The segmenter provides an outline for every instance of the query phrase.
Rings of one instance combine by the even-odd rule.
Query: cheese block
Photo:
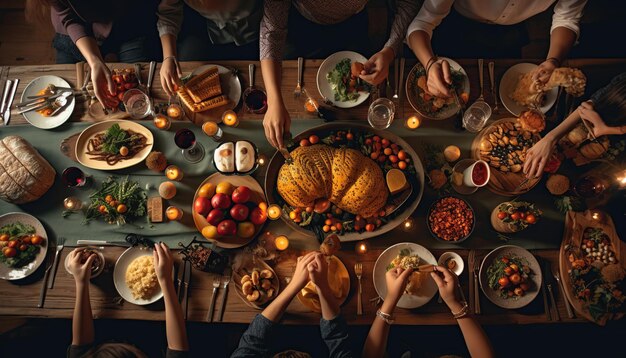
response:
[[[386,180],[389,191],[391,195],[397,194],[403,191],[409,187],[405,174],[400,170],[395,168],[388,171],[386,175]]]
[[[238,141],[235,145],[235,154],[236,168],[237,172],[244,173],[250,171],[254,167],[255,163],[255,159],[256,153],[252,143],[245,141]]]
[[[227,142],[222,144],[215,150],[214,155],[214,162],[216,167],[220,172],[227,173],[231,173],[235,171],[235,160],[234,153],[235,147],[232,142]]]
[[[54,169],[39,153],[30,143],[21,137],[17,136],[6,136],[0,142],[0,199],[11,203],[22,204],[34,201],[38,199],[46,193],[54,183],[56,173]]]

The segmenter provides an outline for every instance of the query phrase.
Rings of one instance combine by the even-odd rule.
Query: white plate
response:
[[[72,115],[75,105],[75,99],[73,95],[68,98],[68,103],[64,109],[54,116],[50,117],[46,117],[35,111],[30,111],[23,114],[24,118],[31,124],[36,127],[42,129],[50,129],[58,127],[67,121]],[[28,96],[35,96],[40,91],[49,85],[52,84],[58,87],[71,87],[69,83],[60,77],[51,75],[46,75],[35,78],[27,85],[24,90],[21,97],[21,102],[29,101]]]
[[[122,253],[115,264],[113,276],[115,287],[122,298],[131,303],[138,305],[147,305],[155,302],[164,296],[160,286],[151,298],[146,300],[142,299],[135,299],[126,283],[125,276],[128,267],[134,259],[143,256],[152,256],[154,251],[150,248],[142,247],[131,247]]]
[[[454,252],[445,252],[439,257],[438,261],[438,265],[444,267],[446,267],[446,263],[449,259],[453,259],[456,263],[455,267],[452,271],[455,275],[460,276],[464,269],[464,262],[460,255]]]
[[[205,71],[211,67],[217,67],[220,78],[220,83],[222,91],[222,94],[226,95],[230,100],[232,104],[230,109],[235,108],[239,102],[241,98],[242,92],[241,84],[237,76],[231,72],[231,70],[224,67],[220,65],[209,64],[198,67],[192,71],[192,76],[195,76]],[[219,107],[223,112],[223,108]]]
[[[375,289],[379,296],[384,299],[387,293],[386,278],[387,267],[396,256],[404,249],[410,249],[412,255],[417,254],[420,258],[420,264],[431,264],[436,265],[437,261],[430,251],[421,245],[408,242],[403,243],[399,243],[388,248],[379,256],[375,264],[373,272],[373,281]],[[431,300],[438,290],[436,283],[430,278],[425,281],[425,285],[421,289],[423,295],[419,296],[403,294],[397,305],[397,307],[411,309],[423,306]]]
[[[19,222],[33,226],[36,232],[36,234],[42,236],[44,239],[39,252],[33,261],[27,265],[20,268],[12,268],[4,263],[0,263],[0,279],[9,280],[16,280],[24,278],[35,272],[45,259],[48,246],[48,239],[46,231],[40,221],[36,218],[28,214],[19,212],[11,212],[0,216],[0,227],[12,223]]]
[[[332,71],[339,62],[347,58],[351,60],[351,63],[356,61],[363,63],[368,60],[362,55],[358,53],[350,51],[341,51],[336,53],[335,53],[326,58],[320,66],[317,73],[317,84],[318,90],[321,96],[331,101],[334,106],[341,108],[352,108],[357,106],[364,102],[369,96],[369,92],[363,91],[359,92],[359,97],[354,101],[347,101],[343,102],[334,100],[334,93],[326,77],[327,74]]]
[[[521,106],[511,99],[509,95],[514,92],[521,75],[528,73],[538,67],[537,65],[530,63],[519,63],[509,68],[504,74],[501,79],[499,89],[499,96],[501,101],[507,110],[515,116],[519,116],[523,110],[527,110],[527,107]],[[545,114],[555,103],[558,95],[558,87],[556,87],[547,92],[546,93],[540,110]]]

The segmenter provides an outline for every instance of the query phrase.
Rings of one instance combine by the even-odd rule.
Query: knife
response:
[[[137,77],[138,85],[140,88],[144,88],[146,86],[144,86],[141,74],[141,69],[142,67],[140,63],[135,63],[134,66],[136,77]]]
[[[293,160],[288,150],[284,148],[279,148],[279,152],[281,153],[284,158],[286,163],[289,165],[293,164]]]
[[[556,321],[560,321],[561,320],[560,315],[558,311],[558,307],[557,307],[551,283],[549,283],[546,285],[549,293],[551,304],[554,309],[553,311],[554,311]]]
[[[566,309],[568,317],[568,318],[572,319],[575,318],[574,315],[571,305],[568,299],[565,294],[565,289],[558,273],[559,272],[557,272],[553,274],[559,288],[559,290],[565,302]]]
[[[185,260],[184,272],[183,289],[183,313],[185,321],[187,319],[188,307],[188,298],[189,286],[191,278],[191,263],[189,260]]]
[[[94,246],[116,246],[129,247],[132,245],[131,244],[125,241],[115,241],[93,240],[77,240],[77,245],[79,246],[83,245]]]
[[[149,65],[149,70],[147,82],[146,87],[146,91],[148,96],[150,97],[150,93],[152,86],[155,72],[156,68],[156,63],[155,61],[151,61]]]
[[[5,111],[7,99],[11,89],[12,84],[12,80],[7,80],[5,84],[5,86],[2,97],[2,101],[0,104],[0,116],[3,116],[4,111]]]
[[[548,302],[548,298],[546,284],[546,280],[544,279],[543,278],[541,288],[543,299],[544,307],[544,311],[546,316],[546,320],[548,321],[552,321],[552,317],[549,304]],[[535,256],[540,264],[544,273],[547,271],[545,265],[545,264],[540,258],[535,255]]]
[[[11,108],[17,89],[19,83],[19,79],[15,79],[13,82],[11,92],[7,102],[6,105],[5,111],[3,115],[4,123],[6,125],[8,125],[10,120],[11,114]]]
[[[404,57],[401,57],[400,61],[399,78],[399,99],[398,99],[401,110],[401,114],[402,118],[406,118],[404,116],[404,108],[402,98],[403,98],[402,94],[405,89],[404,77],[405,59]]]

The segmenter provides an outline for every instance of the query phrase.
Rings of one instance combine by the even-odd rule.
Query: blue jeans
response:
[[[119,62],[125,63],[146,62],[160,59],[160,53],[161,49],[158,43],[153,40],[150,36],[140,36],[133,39],[118,42],[106,39],[99,47],[103,58],[109,54],[114,54]],[[53,46],[56,50],[56,63],[61,64],[68,64],[85,61],[83,56],[78,49],[69,36],[57,33],[53,39]]]

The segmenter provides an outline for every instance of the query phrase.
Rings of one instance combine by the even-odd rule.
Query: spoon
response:
[[[70,95],[70,93],[65,93],[62,95],[54,101],[54,106],[58,107],[50,114],[50,118],[56,115],[64,109],[67,105],[69,103],[68,98]]]
[[[32,96],[28,96],[27,99],[35,99],[49,97],[53,95],[55,95],[59,93],[74,92],[75,91],[71,88],[67,87],[57,87],[57,86],[53,84],[49,84],[47,87],[46,91],[44,94]]]

